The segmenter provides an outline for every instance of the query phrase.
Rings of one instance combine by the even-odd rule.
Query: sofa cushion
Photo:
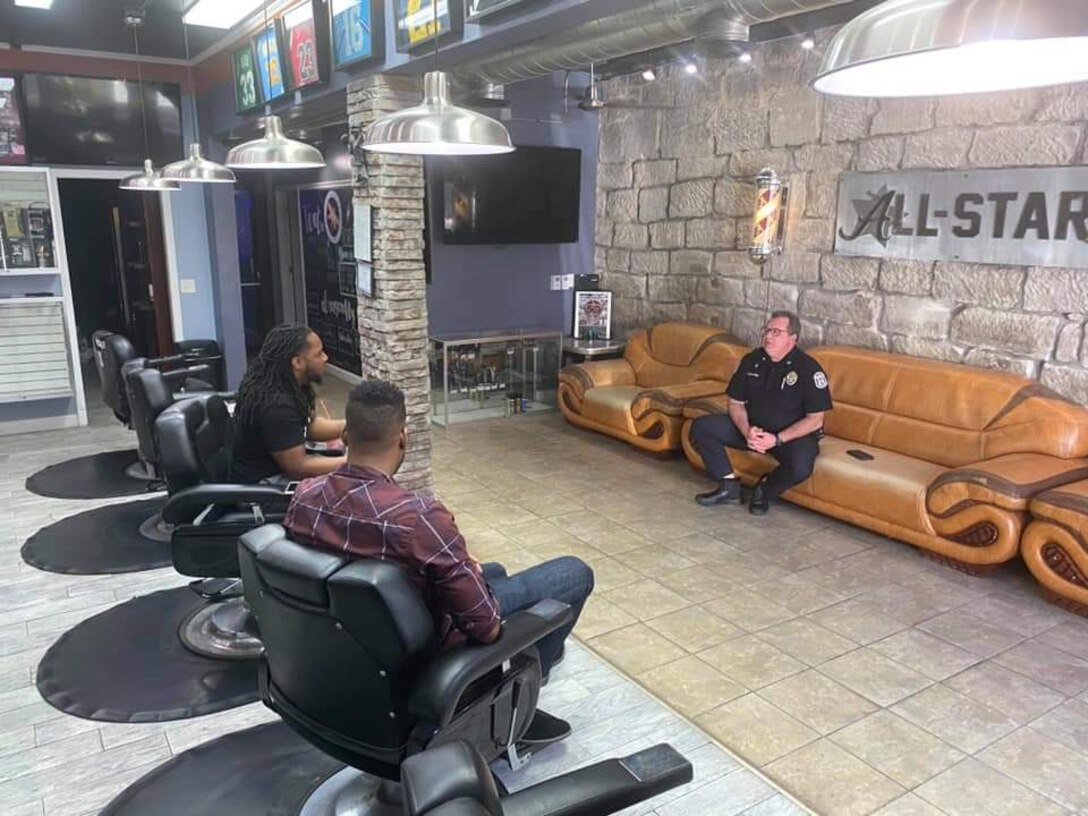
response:
[[[625,357],[633,369],[638,384],[647,389],[680,384],[699,379],[716,379],[727,382],[747,349],[737,344],[721,328],[692,323],[675,322],[658,325],[648,330],[640,330],[633,333],[626,344]]]
[[[631,411],[632,404],[644,389],[638,386],[607,386],[592,388],[586,391],[582,409],[582,416],[589,420],[614,428],[626,430],[633,435],[637,435]]]

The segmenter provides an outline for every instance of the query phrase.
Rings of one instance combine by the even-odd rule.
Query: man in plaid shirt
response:
[[[294,541],[316,548],[394,562],[403,568],[421,592],[434,618],[441,644],[446,647],[468,640],[490,644],[501,635],[501,617],[525,609],[548,597],[571,605],[572,621],[537,643],[545,677],[562,655],[563,645],[593,588],[593,570],[574,556],[554,559],[509,577],[500,564],[480,565],[470,554],[449,510],[439,500],[401,488],[392,478],[404,461],[407,444],[406,413],[403,393],[390,383],[371,379],[352,389],[347,406],[344,440],[348,448],[347,462],[330,474],[301,482],[283,521]],[[552,741],[569,733],[569,725],[539,711],[526,741]]]

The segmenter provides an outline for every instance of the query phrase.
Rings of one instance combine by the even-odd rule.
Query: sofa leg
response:
[[[1063,596],[1045,587],[1040,587],[1046,600],[1055,605],[1069,612],[1088,618],[1088,605],[1073,600]]]
[[[921,554],[925,557],[952,569],[974,576],[982,576],[990,574],[999,568],[1002,564],[972,564],[922,548],[918,548]]]

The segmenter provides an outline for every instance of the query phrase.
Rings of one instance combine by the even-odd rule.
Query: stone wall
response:
[[[725,326],[745,342],[754,342],[767,309],[790,308],[801,313],[804,344],[830,343],[863,346],[1005,370],[1035,378],[1082,403],[1088,403],[1088,343],[1084,339],[1088,308],[1088,269],[1058,269],[851,258],[832,255],[839,176],[843,171],[1072,165],[1087,162],[1088,85],[941,99],[873,100],[823,97],[808,87],[832,31],[822,31],[814,52],[801,51],[798,38],[754,47],[754,62],[712,61],[694,78],[674,68],[658,72],[658,82],[646,83],[634,75],[605,82],[605,97],[623,101],[601,111],[595,265],[614,294],[614,318],[620,331],[668,319],[686,319]],[[746,257],[754,195],[751,176],[770,165],[792,185],[785,253],[760,269]]]
[[[424,178],[421,158],[357,152],[354,160],[353,181],[355,201],[373,206],[373,273],[375,298],[359,295],[358,314],[363,377],[386,379],[403,389],[407,404],[409,445],[405,460],[396,480],[407,488],[434,492],[431,464],[430,389],[427,347],[427,316],[425,271],[423,258]],[[380,115],[419,103],[421,92],[419,78],[373,74],[348,85],[349,125],[366,127]]]

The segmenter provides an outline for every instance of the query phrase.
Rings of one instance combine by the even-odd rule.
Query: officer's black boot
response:
[[[721,504],[742,504],[741,483],[737,478],[722,478],[718,488],[712,491],[695,495],[697,503],[703,506],[713,506]]]
[[[766,515],[769,509],[769,499],[767,493],[767,486],[768,476],[761,477],[754,487],[751,494],[749,504],[749,513],[756,515]]]

